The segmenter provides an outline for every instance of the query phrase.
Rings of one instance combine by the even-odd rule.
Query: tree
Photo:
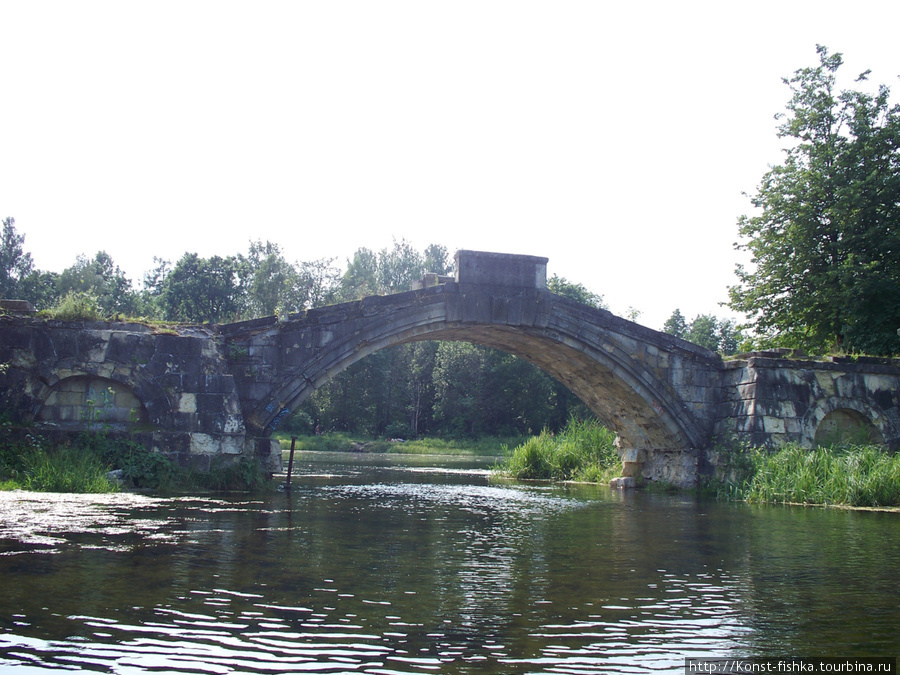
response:
[[[424,276],[425,268],[425,259],[406,239],[395,241],[392,249],[383,248],[378,257],[379,284],[381,293],[396,293],[410,290],[414,281],[419,280]]]
[[[688,341],[724,355],[731,355],[737,352],[744,338],[739,328],[732,319],[719,319],[712,315],[698,315],[689,324],[679,310],[675,309],[664,325],[663,332]]]
[[[303,307],[312,308],[324,306],[333,302],[339,289],[341,277],[340,273],[334,266],[335,258],[323,258],[300,263],[299,278],[301,286],[304,290],[305,300],[298,308]]]
[[[7,217],[3,222],[0,237],[0,298],[18,299],[20,282],[32,272],[33,266],[31,254],[24,251],[23,247],[25,235],[17,233],[15,227],[15,218]]]
[[[347,268],[341,279],[338,294],[341,301],[354,301],[370,295],[378,294],[378,257],[373,251],[367,248],[359,248],[354,254],[353,259],[347,261]]]
[[[583,284],[570,282],[565,278],[553,274],[547,281],[547,289],[552,292],[580,303],[601,309],[607,309],[602,295],[595,294],[587,289]]]
[[[133,315],[139,306],[138,297],[129,279],[125,277],[124,273],[114,262],[110,255],[104,251],[100,251],[91,259],[79,254],[74,265],[62,271],[56,281],[56,290],[59,298],[71,293],[86,294],[95,297],[102,313],[107,316],[118,314]]]
[[[712,351],[717,351],[719,346],[718,325],[718,320],[713,315],[698,315],[691,323],[684,337],[691,342]]]
[[[685,317],[681,314],[680,310],[676,308],[663,326],[663,332],[684,339],[687,333],[688,327]]]
[[[247,256],[239,256],[240,264],[240,274],[244,291],[244,303],[245,315],[249,318],[272,316],[279,313],[295,311],[304,307],[308,298],[308,290],[296,268],[285,259],[279,246],[268,241],[264,244],[251,241]]]
[[[424,271],[442,275],[446,275],[450,274],[452,267],[448,250],[445,246],[435,244],[430,244],[424,251]]]
[[[185,253],[164,280],[161,298],[166,317],[171,320],[193,322],[221,322],[233,320],[240,310],[241,290],[238,283],[238,261],[233,257],[222,258],[216,255],[208,259],[200,258],[196,253]]]
[[[788,139],[784,162],[766,172],[751,202],[759,214],[740,217],[738,224],[741,241],[735,247],[752,253],[751,267],[737,266],[738,285],[729,288],[730,308],[746,313],[760,343],[815,350],[840,349],[886,355],[900,351],[896,330],[900,327],[900,106],[891,105],[889,88],[882,86],[874,93],[837,89],[836,76],[843,58],[818,45],[819,66],[797,70],[787,83],[792,94],[785,113],[779,116],[778,138]],[[868,71],[857,78],[857,82],[866,82]]]

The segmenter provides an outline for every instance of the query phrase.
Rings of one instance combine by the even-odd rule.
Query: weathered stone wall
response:
[[[825,421],[833,417],[846,421],[855,419],[873,426],[878,434],[869,437],[893,448],[900,447],[900,360],[867,358],[835,358],[821,361],[804,358],[788,358],[792,353],[764,352],[726,362],[722,386],[722,406],[716,433],[722,438],[733,436],[754,446],[776,448],[791,441],[812,448]]]
[[[268,439],[258,440],[247,435],[240,400],[229,367],[212,330],[196,327],[161,332],[140,324],[96,322],[64,322],[27,318],[0,317],[0,363],[9,364],[5,373],[0,374],[0,386],[6,405],[21,422],[37,421],[47,432],[77,429],[91,423],[107,425],[115,431],[132,433],[155,451],[164,452],[185,465],[208,470],[213,458],[260,456],[275,470],[280,469],[280,454]]]

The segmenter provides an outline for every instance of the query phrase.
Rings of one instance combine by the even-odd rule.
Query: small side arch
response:
[[[89,375],[74,375],[60,380],[48,389],[44,398],[35,415],[35,422],[64,427],[79,427],[96,423],[119,428],[148,423],[148,414],[146,408],[140,399],[127,384],[102,377]]]
[[[804,444],[808,447],[845,442],[870,443],[895,446],[900,438],[900,434],[891,421],[879,408],[864,401],[842,397],[829,397],[811,409],[805,418],[802,431]]]

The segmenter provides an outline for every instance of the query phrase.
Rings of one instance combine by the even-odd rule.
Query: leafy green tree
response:
[[[222,258],[217,255],[207,259],[201,258],[195,253],[186,253],[166,276],[162,284],[161,303],[167,319],[190,322],[224,322],[231,321],[240,314],[242,296],[238,278],[239,264],[235,257]]]
[[[663,332],[689,341],[712,351],[717,351],[724,355],[731,355],[737,352],[744,339],[740,329],[732,319],[720,319],[712,315],[698,315],[691,322],[687,322],[679,309],[675,309],[663,327]]]
[[[19,298],[28,301],[38,310],[48,309],[54,306],[60,298],[57,288],[59,274],[37,270],[34,270],[20,281],[18,293]]]
[[[712,351],[717,351],[719,346],[718,321],[713,315],[698,315],[691,323],[684,337],[691,342]]]
[[[301,262],[299,273],[300,284],[304,291],[306,308],[319,307],[333,303],[336,299],[340,286],[341,275],[338,269],[334,267],[335,258],[322,258],[317,260]]]
[[[485,361],[485,352],[472,344],[463,342],[441,342],[438,348],[433,374],[436,397],[434,405],[434,417],[444,434],[455,435],[476,435],[482,432],[480,410],[483,400]]]
[[[573,283],[564,278],[553,274],[547,281],[547,289],[554,293],[570,299],[596,308],[607,309],[603,296],[594,293],[590,291],[581,283]]]
[[[308,290],[296,268],[285,259],[279,246],[270,242],[251,241],[247,256],[239,256],[241,281],[244,293],[243,302],[245,315],[249,318],[272,316],[279,313],[295,311],[304,307],[308,297]]]
[[[346,270],[341,278],[338,294],[340,301],[345,302],[357,300],[367,296],[377,294],[379,290],[378,275],[378,255],[367,248],[359,248],[354,254],[353,259],[348,261]]]
[[[844,59],[818,46],[819,66],[797,70],[791,79],[784,79],[793,94],[780,121],[778,136],[788,141],[783,163],[767,171],[751,201],[759,214],[739,218],[740,242],[735,246],[752,254],[751,267],[737,266],[738,285],[729,288],[730,307],[747,315],[760,343],[814,350],[840,349],[886,355],[900,351],[896,330],[900,327],[900,106],[890,104],[890,90],[883,85],[874,93],[837,89],[836,75]],[[856,80],[864,83],[868,71]]]
[[[681,314],[680,310],[676,308],[663,326],[663,332],[684,339],[688,330],[688,326],[685,317]]]
[[[3,222],[0,234],[0,298],[19,299],[19,284],[33,271],[33,263],[31,255],[23,250],[25,235],[17,233],[15,226],[15,218],[7,217]]]
[[[378,274],[379,290],[384,293],[393,293],[407,291],[411,289],[413,281],[419,280],[424,276],[425,268],[425,259],[407,240],[403,239],[399,241],[394,240],[392,249],[382,249],[378,256]]]
[[[62,271],[56,281],[57,294],[60,298],[73,294],[84,294],[95,297],[102,314],[108,316],[119,314],[132,315],[136,314],[140,304],[138,295],[131,282],[105,251],[100,251],[91,259],[79,254],[74,265]]]
[[[453,266],[447,248],[441,245],[431,244],[424,250],[424,271],[434,273],[440,275],[447,275],[451,273]]]

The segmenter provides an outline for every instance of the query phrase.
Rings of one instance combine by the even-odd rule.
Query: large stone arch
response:
[[[413,341],[432,340],[466,341],[497,348],[524,358],[562,382],[619,435],[623,449],[692,451],[706,447],[714,420],[716,401],[714,387],[705,387],[698,372],[715,372],[721,364],[717,356],[700,348],[542,290],[527,289],[465,288],[451,283],[437,288],[365,300],[310,312],[306,317],[270,327],[265,341],[277,344],[279,374],[265,399],[245,405],[245,421],[258,433],[269,434],[283,417],[297,408],[317,387],[357,361],[384,348]],[[240,349],[253,353],[253,343]]]

